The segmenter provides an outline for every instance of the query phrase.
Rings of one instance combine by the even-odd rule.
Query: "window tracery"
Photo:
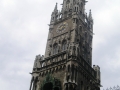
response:
[[[65,39],[62,43],[62,51],[65,51],[67,48],[67,41]]]
[[[58,43],[54,44],[53,49],[53,54],[57,54],[58,52],[58,44],[56,44]]]

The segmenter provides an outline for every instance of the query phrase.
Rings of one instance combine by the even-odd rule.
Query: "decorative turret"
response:
[[[90,22],[93,22],[92,15],[92,13],[90,9],[88,18]]]
[[[57,6],[57,2],[54,9],[53,13],[52,11],[51,20],[52,25],[57,19],[58,11]]]
[[[58,13],[57,4],[57,2],[54,9],[54,13]]]
[[[42,66],[41,61],[44,60],[44,56],[43,55],[41,56],[42,55],[37,55],[34,62],[33,70],[37,70],[37,68],[41,68]]]
[[[69,10],[71,6],[73,0],[64,0],[63,3],[63,10],[64,12]]]
[[[85,21],[85,5],[87,1],[83,0],[63,0],[63,4],[60,5],[62,5],[62,9],[59,13],[57,7],[57,2],[56,4],[53,13],[52,11],[51,20],[51,24],[53,24],[57,21],[60,21],[61,18],[61,20],[65,19],[65,18],[75,14],[76,12],[76,15],[80,17],[82,20],[83,21]]]
[[[90,9],[88,18],[89,22],[89,26],[92,32],[93,30],[93,22],[92,13]]]
[[[101,75],[100,71],[100,67],[97,65],[93,65],[93,68],[96,72],[96,78],[98,83],[101,83],[101,76],[100,73]]]

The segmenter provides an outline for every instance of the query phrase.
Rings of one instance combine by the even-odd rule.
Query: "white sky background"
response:
[[[14,90],[29,90],[31,75],[28,73],[32,71],[33,63],[36,55],[40,54],[44,54],[47,39],[48,31],[48,25],[50,21],[52,11],[53,11],[56,2],[58,2],[58,4],[62,4],[62,0],[0,0],[0,90],[9,90],[7,89]],[[93,43],[93,64],[97,64],[101,67],[101,71],[102,83],[101,83],[104,87],[105,88],[120,85],[120,0],[89,0],[89,1],[86,5],[86,12],[88,12],[91,8],[94,20],[94,34],[95,32]]]

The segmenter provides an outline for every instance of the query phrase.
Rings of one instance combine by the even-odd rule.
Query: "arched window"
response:
[[[58,44],[54,44],[53,49],[53,54],[57,54],[58,52]]]
[[[53,22],[54,20],[54,16],[52,20]]]
[[[43,62],[42,65],[43,68],[45,66],[45,62]]]
[[[70,72],[70,66],[69,64],[67,68],[68,70],[66,71]]]
[[[76,8],[75,6],[75,10],[76,12]]]
[[[68,65],[67,68],[67,72],[70,73],[70,65]],[[69,81],[70,77],[70,75],[68,73],[66,80]]]
[[[62,51],[65,51],[67,48],[67,43],[65,39],[62,43]]]
[[[43,90],[49,90],[47,89],[52,90],[53,90],[53,84],[51,83],[46,83],[43,88]]]
[[[79,26],[79,32],[82,33],[82,26]]]
[[[77,8],[77,13],[78,11],[78,6]]]
[[[60,13],[59,18],[62,18],[62,14],[61,15]]]

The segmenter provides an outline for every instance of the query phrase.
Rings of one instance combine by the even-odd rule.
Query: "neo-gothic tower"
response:
[[[49,27],[49,31],[46,48],[45,55],[46,56],[37,55],[34,64],[33,70],[31,74],[32,76],[31,82],[29,90],[79,90],[100,90],[100,67],[94,64],[92,69],[92,48],[93,28],[93,21],[91,11],[90,9],[89,14],[88,16],[85,12],[85,5],[86,1],[84,0],[63,0],[62,9],[63,10],[59,11],[58,12],[57,5],[56,3],[53,13],[52,11],[51,19]]]

